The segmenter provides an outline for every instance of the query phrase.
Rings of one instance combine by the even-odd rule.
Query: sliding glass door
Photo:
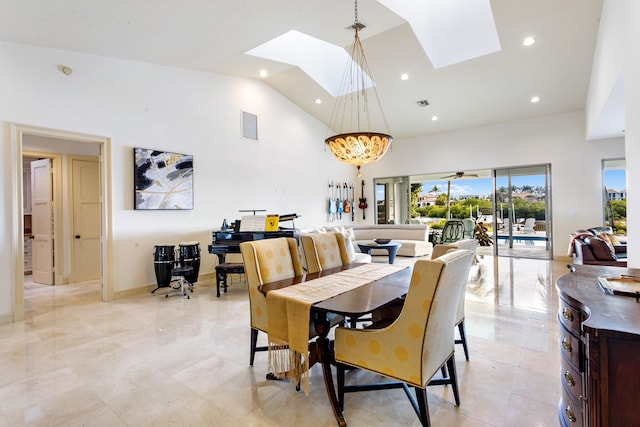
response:
[[[529,258],[552,259],[550,211],[550,165],[538,165],[494,170],[494,210],[492,231],[495,255]]]

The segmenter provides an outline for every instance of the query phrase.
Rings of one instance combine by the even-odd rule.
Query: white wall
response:
[[[215,257],[205,251],[213,230],[218,229],[224,218],[231,220],[239,217],[238,209],[264,209],[276,213],[297,213],[303,216],[295,222],[298,228],[311,227],[326,223],[326,201],[328,180],[355,182],[355,169],[339,162],[323,149],[326,127],[258,80],[245,79],[1,42],[0,47],[0,110],[2,158],[0,194],[4,203],[0,209],[1,239],[11,243],[13,209],[10,122],[102,136],[111,138],[113,204],[114,270],[113,283],[117,292],[155,283],[152,254],[154,245],[166,242],[199,241],[203,252],[201,274],[212,271]],[[194,189],[195,209],[188,211],[134,211],[133,206],[133,146],[192,154],[194,158]],[[11,313],[13,255],[11,245],[2,245],[0,256],[0,318]],[[259,143],[241,140],[240,110],[258,114]],[[58,68],[62,63],[74,69],[72,76],[63,75]]]
[[[634,242],[640,241],[640,166],[640,141],[640,51],[637,46],[640,39],[640,2],[633,0],[625,0],[625,26],[627,33],[625,40],[625,83],[624,104],[625,112],[626,132],[625,136],[626,146],[627,182],[627,218],[628,226],[627,230],[629,241]],[[630,245],[628,263],[630,267],[640,268],[640,245]]]
[[[588,118],[587,127],[590,131],[609,118],[612,104],[618,105],[614,110],[621,109],[623,118],[621,128],[625,128],[625,154],[627,173],[627,236],[630,243],[628,251],[628,266],[640,268],[640,247],[632,243],[640,241],[640,205],[637,201],[640,196],[640,169],[636,165],[640,164],[640,87],[640,51],[637,46],[640,35],[640,3],[636,0],[605,0],[599,30],[586,109]]]
[[[375,177],[384,177],[442,173],[460,170],[485,169],[551,163],[552,175],[552,211],[554,256],[566,256],[570,231],[602,224],[602,185],[601,162],[603,158],[624,157],[624,142],[622,138],[592,141],[585,141],[585,124],[583,111],[523,121],[518,121],[430,135],[394,142],[393,150],[380,161],[364,169],[368,183]]]
[[[587,121],[586,123],[587,135],[590,139],[604,137],[614,131],[619,135],[620,130],[624,128],[624,120],[623,107],[625,52],[627,48],[625,43],[626,33],[625,25],[620,25],[624,20],[626,9],[625,1],[616,0],[612,1],[606,0],[603,5],[598,36],[595,49],[590,82],[588,95],[585,109]]]

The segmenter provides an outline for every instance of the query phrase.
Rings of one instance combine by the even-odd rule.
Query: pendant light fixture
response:
[[[326,144],[337,159],[343,162],[355,165],[360,177],[360,169],[362,165],[374,162],[383,157],[392,143],[393,138],[388,132],[388,124],[385,116],[367,63],[362,44],[359,37],[359,31],[365,27],[358,19],[358,3],[354,0],[355,18],[354,23],[351,27],[355,32],[355,38],[350,51],[351,60],[347,63],[342,81],[340,94],[337,98],[330,117],[329,128],[339,133],[324,140]],[[371,113],[379,113],[376,120],[383,121],[386,132],[371,131]],[[377,109],[372,110],[369,101],[369,95],[374,95],[374,99]]]

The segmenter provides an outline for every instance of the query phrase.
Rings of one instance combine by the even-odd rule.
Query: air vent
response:
[[[416,101],[416,102],[419,107],[425,107],[429,105],[429,102],[425,99],[426,100],[422,100]]]

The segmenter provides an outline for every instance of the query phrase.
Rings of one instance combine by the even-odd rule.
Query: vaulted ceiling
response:
[[[409,23],[376,0],[359,0],[359,20],[368,26],[360,33],[368,61],[392,135],[397,139],[454,129],[582,110],[585,106],[602,4],[602,0],[491,0],[490,4],[500,44],[500,51],[435,69]],[[332,96],[298,67],[245,54],[249,50],[292,30],[347,48],[353,39],[354,5],[349,0],[243,0],[161,0],[152,2],[139,0],[32,0],[28,1],[0,0],[0,40],[125,59],[260,79],[312,115],[327,124],[333,105]],[[523,40],[531,35],[536,40],[532,46],[523,47]],[[465,0],[447,0],[455,7],[464,7]],[[427,99],[429,106],[419,106],[417,102]],[[534,95],[541,99],[536,103],[529,102]],[[267,77],[259,77],[260,70],[267,71]],[[343,67],[337,67],[335,72],[342,75]],[[403,72],[410,78],[401,81]]]

